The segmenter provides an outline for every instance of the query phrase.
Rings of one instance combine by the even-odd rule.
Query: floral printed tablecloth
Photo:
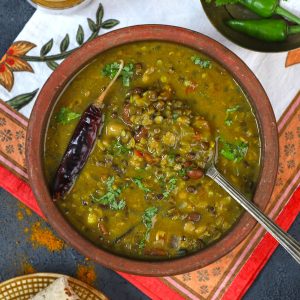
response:
[[[27,167],[25,161],[25,147],[26,130],[31,111],[40,88],[62,60],[83,44],[108,30],[136,24],[159,23],[180,26],[201,32],[219,41],[232,50],[245,61],[257,76],[267,91],[277,119],[280,141],[280,165],[275,189],[267,210],[269,216],[277,220],[280,225],[287,230],[300,211],[300,191],[294,193],[300,182],[300,85],[299,81],[300,69],[300,48],[288,53],[268,54],[254,52],[240,48],[228,41],[217,32],[207,20],[198,0],[167,0],[163,1],[153,0],[149,1],[133,0],[106,0],[101,4],[95,0],[90,4],[64,14],[53,14],[40,9],[36,12],[0,61],[0,125],[0,184],[38,213],[41,214],[28,184]],[[230,253],[211,265],[197,271],[176,276],[160,278],[149,278],[123,274],[122,275],[154,299],[239,299],[251,284],[276,247],[276,242],[257,225],[248,238]],[[300,13],[299,0],[290,0],[282,4]]]

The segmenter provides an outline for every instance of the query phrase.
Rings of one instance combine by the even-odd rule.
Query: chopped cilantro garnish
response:
[[[133,178],[132,180],[138,187],[139,188],[146,193],[149,193],[151,190],[149,188],[145,187],[141,180],[141,178]]]
[[[246,156],[248,149],[248,144],[242,141],[240,141],[234,144],[226,142],[223,141],[223,147],[221,150],[221,155],[225,157],[227,159],[231,161],[238,162],[242,160]]]
[[[140,249],[144,248],[145,244],[145,243],[148,239],[150,234],[150,232],[153,226],[153,218],[157,215],[158,211],[158,208],[156,207],[148,207],[144,212],[142,217],[142,221],[146,228],[146,232],[142,240],[140,241],[139,246]]]
[[[226,110],[227,113],[230,113],[238,111],[240,107],[240,105],[236,105],[232,107],[231,107]]]
[[[122,191],[120,188],[113,188],[114,178],[113,176],[107,179],[106,183],[107,189],[107,193],[100,197],[101,198],[93,197],[93,202],[98,203],[103,205],[107,205],[113,210],[119,210],[124,209],[125,205],[126,207],[126,202],[122,199],[118,201],[118,199],[117,199],[120,195]]]
[[[187,168],[184,168],[180,169],[177,173],[180,177],[182,177],[186,176],[188,169]]]
[[[155,175],[158,182],[161,187],[164,187],[165,186],[165,182],[164,179],[165,181],[165,176],[162,174],[158,175]]]
[[[240,107],[241,106],[238,105],[231,107],[226,110],[226,116],[225,123],[227,126],[231,126],[231,125],[233,122],[231,115],[234,112],[238,111]]]
[[[186,174],[186,169],[183,168],[181,169],[177,172],[179,176],[184,177]]]
[[[176,187],[177,179],[173,177],[168,181],[168,183],[166,185],[166,190],[162,193],[165,199],[166,198],[170,195],[170,193],[176,189]]]
[[[172,164],[175,162],[175,155],[176,157],[175,153],[169,153],[168,156],[168,161],[171,165]]]
[[[204,69],[209,68],[209,70],[212,66],[212,64],[210,60],[201,59],[200,57],[196,56],[192,56],[191,59],[195,65],[199,65],[200,67]]]
[[[58,114],[57,113],[56,119],[58,123],[66,124],[72,121],[73,120],[77,119],[82,115],[80,114],[72,111],[68,108],[64,107],[62,107]]]
[[[230,125],[234,122],[233,121],[231,117],[231,115],[233,112],[237,112],[239,110],[240,106],[238,105],[231,107],[226,110],[226,115],[225,124],[228,126],[232,126]]]
[[[177,120],[178,116],[179,117],[178,113],[173,113],[173,120]]]
[[[134,65],[131,63],[129,63],[124,66],[121,72],[122,81],[124,86],[128,87],[133,76],[134,69]],[[103,75],[110,77],[110,79],[113,79],[119,70],[120,64],[116,62],[113,62],[113,63],[105,65],[102,71]]]
[[[112,145],[113,153],[117,155],[121,154],[130,153],[131,151],[130,149],[125,146],[118,140],[116,140]]]

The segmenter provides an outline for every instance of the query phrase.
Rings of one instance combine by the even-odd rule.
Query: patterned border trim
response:
[[[18,112],[14,110],[2,100],[0,98],[0,138],[1,142],[0,149],[0,164],[27,182],[28,178],[25,161],[25,149],[26,131],[28,124],[28,119]]]
[[[234,274],[238,274],[243,268],[245,264],[252,252],[257,246],[264,234],[264,230],[258,226],[247,240],[247,241],[238,248],[238,252],[233,252],[239,259],[229,264],[227,270],[219,280],[219,284],[207,295],[204,297],[187,286],[182,281],[175,277],[169,277],[161,278],[160,281],[164,286],[177,292],[180,300],[182,296],[186,299],[220,299],[224,294],[230,285],[234,285],[235,281]],[[269,208],[271,218],[278,214],[285,204],[285,200],[289,198],[293,191],[300,181],[300,164],[297,164],[294,168],[288,179],[285,183],[281,183],[277,194],[278,196],[272,202],[272,204]],[[290,105],[287,110],[281,118],[279,122],[280,139],[289,139],[288,130],[288,126],[291,121],[300,110],[300,92],[295,100]],[[12,110],[0,101],[0,113],[5,110],[5,117],[10,118],[14,120],[15,116],[18,121],[13,121],[25,131],[28,120],[18,113]],[[131,280],[136,286],[138,277],[133,275]],[[251,238],[251,244],[247,243]],[[290,151],[289,149],[284,149],[284,151]],[[288,157],[291,153],[287,152]],[[9,161],[6,157],[6,162]],[[19,172],[17,175],[20,176]],[[145,286],[142,290],[146,288]]]

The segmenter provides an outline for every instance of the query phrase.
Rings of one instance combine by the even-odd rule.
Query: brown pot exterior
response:
[[[106,50],[126,43],[150,40],[175,42],[196,49],[213,58],[229,71],[247,95],[255,112],[260,130],[262,146],[262,153],[260,178],[254,198],[254,202],[263,210],[270,199],[275,182],[278,164],[278,137],[275,117],[267,96],[263,88],[255,76],[245,64],[234,54],[228,49],[212,39],[202,34],[178,27],[161,25],[140,25],[116,30],[106,34],[86,44],[65,60],[50,77],[42,89],[35,104],[30,119],[26,147],[28,171],[31,186],[39,205],[49,222],[62,238],[84,255],[105,266],[112,269],[129,273],[148,276],[162,276],[178,274],[194,270],[205,266],[217,260],[229,252],[245,239],[257,222],[248,213],[244,213],[240,219],[227,235],[209,247],[194,254],[181,258],[157,262],[135,260],[115,255],[97,247],[78,233],[65,219],[53,202],[50,196],[43,169],[43,156],[45,135],[50,115],[60,93],[78,71],[99,54]]]

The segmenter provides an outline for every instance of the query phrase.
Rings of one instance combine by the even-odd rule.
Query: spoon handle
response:
[[[258,208],[250,201],[245,198],[241,193],[237,191],[227,179],[221,175],[214,165],[212,165],[206,170],[206,175],[212,179],[225,190],[248,212],[274,237],[296,261],[300,264],[300,243],[295,240],[294,238],[284,231],[270,219]]]

